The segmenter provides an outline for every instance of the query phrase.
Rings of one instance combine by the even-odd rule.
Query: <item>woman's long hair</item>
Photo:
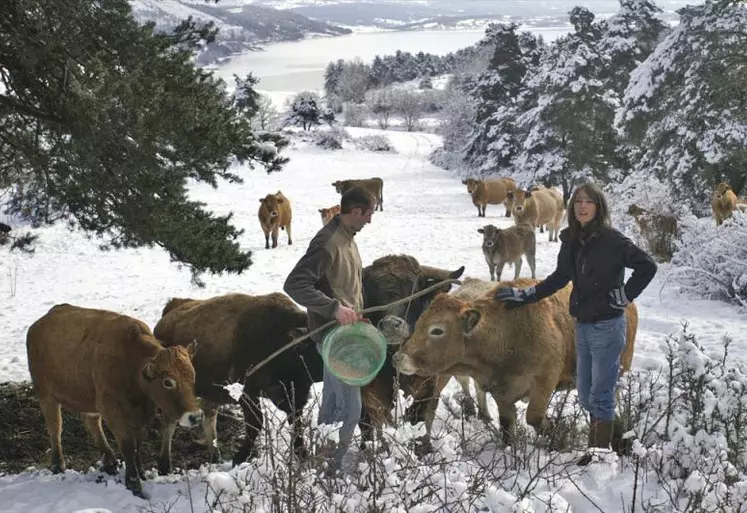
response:
[[[576,188],[571,197],[567,209],[567,216],[572,240],[580,240],[585,239],[592,234],[611,227],[610,210],[605,196],[601,188],[593,182],[588,182]],[[588,196],[596,205],[596,211],[594,219],[583,228],[581,224],[576,218],[574,209],[577,196],[580,191],[585,192]]]

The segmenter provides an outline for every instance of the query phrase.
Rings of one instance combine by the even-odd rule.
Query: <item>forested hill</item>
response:
[[[232,54],[257,48],[264,44],[275,42],[299,40],[309,35],[341,35],[351,33],[349,29],[323,22],[315,21],[297,13],[250,5],[239,6],[199,2],[184,2],[176,0],[131,0],[134,15],[141,22],[150,21],[155,22],[159,30],[170,30],[189,17],[202,21],[214,23],[220,29],[217,39],[198,55],[198,61],[202,65],[217,62]]]

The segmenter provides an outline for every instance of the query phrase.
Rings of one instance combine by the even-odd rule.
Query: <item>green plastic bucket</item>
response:
[[[324,338],[322,342],[322,357],[326,366],[338,379],[347,384],[355,386],[365,386],[373,380],[381,369],[385,361],[387,353],[387,342],[383,335],[371,324],[364,322],[359,322],[354,324],[340,325],[331,330]]]

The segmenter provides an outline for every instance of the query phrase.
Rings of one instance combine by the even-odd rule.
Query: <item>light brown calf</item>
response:
[[[266,249],[270,249],[269,238],[271,233],[272,237],[272,248],[276,248],[278,238],[279,230],[283,229],[287,232],[288,240],[288,244],[292,245],[291,225],[292,217],[292,213],[290,201],[279,191],[275,194],[269,194],[264,198],[260,198],[260,207],[258,212],[258,216],[266,241]]]
[[[38,397],[51,444],[51,467],[54,473],[65,471],[65,464],[61,444],[61,406],[81,414],[85,427],[103,454],[103,471],[116,474],[117,459],[104,434],[101,423],[102,418],[116,438],[125,458],[126,486],[137,496],[144,497],[141,480],[144,476],[140,452],[144,431],[152,421],[157,408],[161,409],[167,419],[188,427],[199,425],[203,417],[194,394],[195,372],[191,361],[196,351],[196,344],[166,349],[159,343],[145,324],[133,318],[108,311],[82,308],[62,303],[54,307],[30,327],[27,334],[28,364],[35,392]]]
[[[733,212],[737,207],[738,200],[730,185],[725,182],[721,182],[716,186],[712,195],[712,209],[714,218],[718,227],[720,225],[724,222],[724,220],[731,216]]]
[[[548,404],[553,392],[559,389],[567,389],[575,385],[575,323],[569,312],[569,301],[572,285],[570,284],[552,296],[517,309],[507,310],[504,303],[492,299],[492,291],[482,298],[466,300],[445,294],[438,295],[418,320],[413,333],[401,349],[393,356],[393,362],[403,374],[471,376],[483,389],[491,393],[498,404],[504,442],[510,443],[516,419],[515,401],[528,397],[527,422],[541,434],[548,426],[545,417]],[[627,371],[631,365],[637,328],[637,309],[632,303],[626,308],[627,325],[627,342],[621,358],[621,372]],[[537,280],[522,279],[498,284],[496,288],[509,286],[524,288],[537,284]]]
[[[506,263],[515,264],[514,279],[519,279],[522,263],[522,255],[525,256],[530,267],[532,278],[535,278],[535,258],[536,244],[534,228],[526,223],[504,229],[500,229],[492,225],[487,225],[476,230],[483,235],[482,251],[489,269],[491,281],[500,281],[503,268]]]
[[[340,205],[334,205],[333,207],[327,208],[322,208],[318,210],[320,214],[324,226],[330,221],[337,215],[340,213]]]
[[[478,208],[478,217],[485,217],[485,213],[487,204],[499,204],[504,203],[507,197],[507,187],[506,182],[501,178],[488,180],[477,180],[469,179],[473,182],[468,181],[468,191],[471,190],[472,203]]]

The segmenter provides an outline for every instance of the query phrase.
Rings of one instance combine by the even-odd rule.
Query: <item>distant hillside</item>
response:
[[[140,21],[154,21],[159,30],[171,30],[181,22],[191,16],[202,21],[215,23],[220,29],[216,42],[210,45],[198,55],[198,62],[203,65],[219,62],[232,54],[257,49],[263,44],[275,42],[300,40],[309,35],[325,35],[334,36],[352,33],[348,29],[324,22],[312,20],[298,13],[253,5],[240,5],[225,3],[186,2],[177,0],[131,0],[134,15]]]

